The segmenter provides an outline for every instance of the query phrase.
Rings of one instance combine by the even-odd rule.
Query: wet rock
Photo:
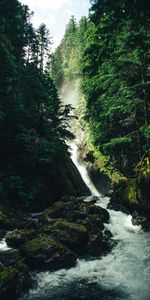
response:
[[[60,197],[65,194],[77,196],[88,195],[90,195],[90,191],[83,180],[78,170],[71,159],[72,158],[66,158],[68,159],[64,160],[62,168],[59,173],[59,178],[61,179],[57,188],[57,195],[59,192]]]
[[[89,163],[87,165],[87,169],[91,179],[95,186],[98,191],[103,195],[105,195],[107,193],[111,186],[111,183],[109,178],[107,174],[106,174],[102,171],[101,171],[97,165],[96,161],[94,165]]]
[[[90,255],[94,256],[98,256],[102,254],[106,249],[107,243],[103,241],[103,235],[101,231],[100,231],[96,233],[95,232],[91,232],[90,237],[89,235],[89,240],[87,248],[87,253]]]
[[[55,270],[63,268],[71,267],[71,266],[75,265],[76,259],[76,255],[72,252],[65,246],[57,240],[53,239],[46,235],[41,235],[36,238],[24,244],[20,249],[20,253],[25,257],[25,261],[32,270]]]
[[[21,257],[18,251],[18,250],[11,249],[7,251],[0,251],[0,262],[1,262],[3,266],[7,267],[11,266],[15,266],[21,259]]]
[[[142,160],[140,162],[136,167],[134,171],[135,171],[134,177],[122,178],[119,182],[114,185],[114,189],[109,206],[109,208],[112,208],[116,210],[121,210],[129,214],[135,215],[139,214],[134,219],[134,223],[141,224],[144,228],[146,224],[150,223],[150,200],[149,202],[150,196],[150,160],[148,156],[146,155],[147,156],[143,156]]]
[[[108,230],[106,229],[104,229],[103,234],[105,238],[109,239],[113,237],[112,233]]]
[[[112,234],[111,233],[109,230],[101,230],[97,227],[98,228],[94,227],[96,228],[92,227],[94,228],[90,228],[89,233],[89,238],[87,248],[87,254],[90,255],[95,256],[99,256],[106,253],[106,252],[110,251],[113,245],[113,244],[111,241]]]
[[[85,197],[87,198],[84,197],[83,201],[88,202],[92,203],[90,204],[95,204],[99,199],[99,197],[91,195],[92,196]]]
[[[104,223],[108,223],[109,219],[109,214],[107,210],[101,207],[97,206],[91,204],[87,209],[88,214],[92,215],[96,215],[100,217],[101,217],[101,222]]]
[[[32,282],[31,277],[29,273],[28,268],[23,264],[21,263],[16,266],[12,267],[13,266],[6,267],[0,270],[0,298],[4,300],[8,299],[13,300],[11,299],[16,299],[24,290],[31,287],[32,286]]]
[[[95,205],[91,202],[86,202],[82,201],[87,198],[78,198],[66,196],[63,200],[55,204],[44,212],[40,219],[40,223],[42,227],[40,231],[41,233],[45,233],[59,240],[66,245],[72,250],[78,254],[83,254],[92,253],[92,255],[96,255],[101,254],[107,247],[107,243],[109,238],[104,237],[102,230],[104,230],[104,223],[109,223],[109,214],[106,209]],[[94,201],[98,198],[94,199]],[[68,202],[66,201],[68,198]]]
[[[106,192],[105,197],[111,197],[113,193],[113,189],[110,189]]]
[[[94,156],[92,151],[89,151],[86,155],[84,159],[85,162],[89,162],[93,164],[95,160]]]
[[[0,251],[0,299],[11,299],[9,300],[15,299],[20,295],[22,291],[32,286],[32,282],[31,277],[29,271],[27,267],[23,262],[22,258],[17,250],[9,249],[11,250],[5,251]]]
[[[36,218],[32,218],[27,216],[20,220],[18,220],[17,228],[20,229],[29,229],[27,230],[31,229],[35,229],[35,231],[38,227],[38,217]]]
[[[94,230],[95,232],[100,229],[101,230],[105,229],[104,228],[104,224],[102,222],[101,216],[96,215],[92,214],[94,215],[89,215],[88,217],[81,221],[80,219],[80,221],[88,230],[89,231]]]
[[[18,248],[22,245],[29,240],[33,239],[35,237],[36,233],[34,230],[30,229],[23,229],[19,230],[14,230],[13,232],[9,232],[6,236],[6,241],[8,246],[14,248]]]
[[[84,248],[88,240],[88,232],[86,227],[81,224],[72,223],[67,221],[63,219],[56,219],[58,220],[53,220],[47,225],[41,228],[40,232],[43,233],[45,233],[56,239],[60,241],[71,249],[77,253],[80,249]]]
[[[150,222],[149,218],[148,218],[145,216],[141,214],[140,214],[136,211],[135,211],[132,216],[132,221],[133,225],[141,225],[144,230],[146,231],[150,231]]]
[[[131,211],[129,207],[126,206],[128,205],[125,206],[121,203],[117,202],[113,197],[108,205],[108,209],[112,210],[121,211],[128,215],[132,212]]]
[[[107,223],[109,220],[109,214],[106,209],[96,206],[90,202],[84,202],[78,199],[78,201],[68,202],[69,203],[62,202],[58,202],[45,211],[41,217],[39,221],[41,225],[48,224],[52,219],[56,219],[59,218],[68,220],[69,222],[80,223],[82,224],[84,220],[84,226],[86,222],[87,219],[89,224],[90,220],[91,220],[92,224],[95,218],[95,222],[97,222],[99,226],[103,227],[103,223]]]

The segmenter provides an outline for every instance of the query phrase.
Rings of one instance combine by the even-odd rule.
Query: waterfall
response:
[[[27,300],[79,300],[115,300],[113,299],[119,300],[123,299],[132,300],[150,300],[150,287],[149,283],[150,273],[150,238],[149,233],[143,233],[141,226],[133,226],[132,221],[132,216],[124,213],[120,211],[108,210],[110,215],[110,220],[109,224],[105,224],[105,228],[111,231],[113,235],[113,239],[116,240],[116,245],[110,253],[102,257],[85,259],[79,259],[76,266],[67,270],[65,269],[53,272],[41,272],[35,275],[35,277],[38,283],[36,288],[31,290],[20,299]],[[88,175],[84,162],[79,159],[78,152],[78,139],[71,144],[71,151],[72,159],[79,171],[83,179],[93,195],[97,196],[97,201],[96,205],[106,209],[110,199],[107,197],[102,197],[95,187]],[[90,201],[91,197],[85,197],[85,201]]]

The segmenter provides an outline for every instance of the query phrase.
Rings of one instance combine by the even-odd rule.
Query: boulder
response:
[[[132,216],[132,221],[133,225],[141,225],[144,230],[146,231],[150,231],[150,219],[145,216],[142,214],[140,214],[136,211],[135,210]]]
[[[46,235],[39,235],[38,237],[30,241],[29,241],[22,246],[20,248],[20,253],[25,257],[25,261],[29,267],[33,270],[56,270],[58,269],[70,267],[75,265],[76,259],[77,258],[75,254],[68,249],[68,248],[58,241]]]
[[[110,209],[121,210],[126,213],[131,214],[134,216],[133,220],[134,224],[140,224],[142,225],[144,229],[148,230],[150,222],[150,200],[149,202],[150,196],[150,158],[147,156],[143,156],[141,162],[137,165],[135,169],[135,173],[134,177],[125,178],[125,179],[121,181],[114,185],[114,189],[109,206]]]
[[[22,258],[17,250],[11,250],[13,249],[6,251],[1,251],[0,254],[0,299],[4,299],[4,300],[8,299],[13,300],[11,299],[16,299],[22,292],[24,290],[31,287],[32,285],[32,280],[28,269],[26,265],[22,262]]]
[[[32,282],[31,277],[29,273],[28,268],[23,264],[21,263],[16,266],[12,266],[6,267],[0,270],[0,298],[5,300],[11,299],[9,300],[15,299],[26,289],[31,287],[32,286]]]
[[[89,218],[89,216],[97,216],[98,219],[100,224],[107,223],[109,220],[109,214],[106,209],[96,206],[93,203],[89,202],[84,202],[81,198],[77,198],[76,200],[71,201],[71,198],[69,202],[60,201],[56,203],[44,212],[39,221],[40,224],[48,224],[51,219],[55,219],[60,218],[68,220],[69,222],[82,223],[82,221]]]
[[[86,227],[81,224],[72,223],[67,221],[64,219],[56,219],[58,220],[53,220],[48,224],[41,228],[40,232],[43,233],[47,234],[56,239],[60,241],[71,249],[77,253],[78,253],[80,249],[84,248],[88,240],[88,232]]]
[[[91,206],[90,204],[88,208],[87,206],[87,211],[88,215],[97,215],[100,219],[101,217],[101,223],[108,223],[110,217],[108,211],[105,209],[101,207],[93,205],[92,203]]]
[[[103,241],[103,235],[101,231],[100,231],[96,233],[95,232],[91,232],[89,237],[89,241],[87,247],[87,253],[90,255],[94,256],[98,256],[102,254],[105,250],[105,246],[106,246],[104,242]]]
[[[40,219],[41,228],[40,233],[48,234],[50,236],[60,241],[74,251],[77,255],[82,254],[100,255],[106,250],[109,238],[104,238],[103,229],[104,231],[104,223],[109,223],[109,214],[107,210],[101,207],[94,205],[93,201],[91,202],[86,202],[82,197],[78,198],[66,196],[63,200],[56,203],[44,212]],[[65,200],[68,199],[68,202]]]
[[[6,241],[8,246],[13,248],[17,248],[19,247],[29,240],[33,239],[35,237],[36,233],[34,230],[30,229],[23,229],[19,230],[15,230],[11,232],[9,232],[6,236]]]
[[[13,249],[11,249],[7,251],[0,251],[0,261],[4,267],[14,266],[19,262],[21,261],[21,257],[18,251],[19,250]]]

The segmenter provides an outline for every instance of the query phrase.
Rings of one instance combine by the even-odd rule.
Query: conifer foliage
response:
[[[55,54],[54,58],[60,64],[61,76],[64,78],[71,71],[72,76],[80,77],[81,83],[86,105],[84,117],[87,123],[91,141],[95,148],[99,151],[110,157],[110,161],[122,172],[126,175],[130,175],[134,173],[134,168],[144,155],[148,155],[150,148],[150,57],[150,6],[148,1],[142,0],[113,0],[92,0],[89,18],[82,18],[79,24],[76,25],[76,31],[72,32],[72,40],[70,37],[70,48],[72,46],[66,59],[65,42],[68,37],[66,29],[65,36]],[[58,78],[58,73],[56,69],[54,78]],[[67,61],[67,70],[64,68]],[[68,26],[72,25],[69,22]]]
[[[41,25],[38,30],[34,29],[31,22],[31,14],[27,6],[22,5],[16,0],[0,0],[0,198],[2,201],[10,199],[12,203],[21,207],[43,206],[41,202],[46,201],[51,197],[51,191],[60,168],[63,159],[68,156],[67,147],[65,143],[65,135],[64,130],[66,133],[65,119],[61,105],[53,81],[44,67],[45,57],[49,48],[49,35],[45,25]]]
[[[150,32],[149,28],[150,16],[150,8],[145,0],[136,1],[111,1],[107,0],[99,1],[92,1],[90,18],[94,28],[94,34],[89,33],[90,37],[87,40],[83,57],[82,69],[83,79],[83,87],[86,97],[87,109],[86,118],[90,125],[93,142],[96,147],[110,156],[122,172],[130,173],[137,161],[141,160],[143,155],[149,152],[150,148],[150,104],[149,100],[150,88]]]

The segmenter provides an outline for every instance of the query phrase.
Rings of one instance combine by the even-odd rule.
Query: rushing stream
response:
[[[67,270],[63,269],[55,272],[42,272],[33,275],[37,282],[36,288],[31,290],[19,299],[26,300],[24,299],[53,300],[107,300],[118,299],[145,300],[150,300],[150,286],[149,282],[150,278],[150,238],[149,233],[144,233],[140,226],[133,226],[131,221],[132,217],[120,212],[109,210],[110,218],[110,223],[105,225],[113,234],[113,238],[117,241],[116,245],[110,253],[100,258],[86,260],[82,259],[79,259],[76,266]],[[92,194],[98,196],[98,200],[96,204],[106,208],[109,202],[109,197],[102,197],[95,188],[89,177],[84,165],[78,161],[78,157],[77,152],[78,148],[76,144],[73,144],[72,149],[72,158],[80,172],[83,179],[90,189]],[[86,201],[90,201],[90,196],[84,200]]]

